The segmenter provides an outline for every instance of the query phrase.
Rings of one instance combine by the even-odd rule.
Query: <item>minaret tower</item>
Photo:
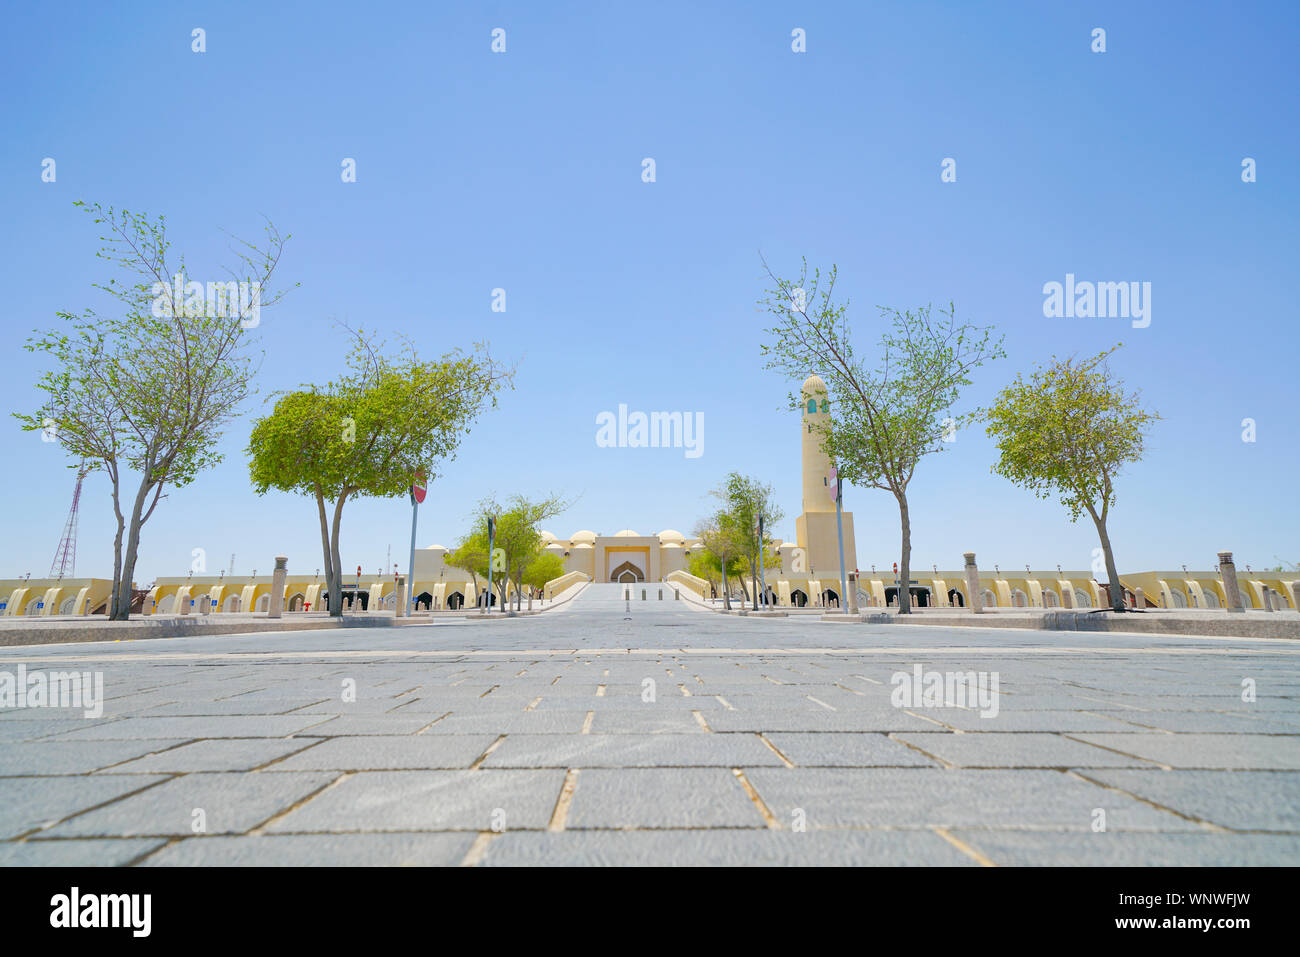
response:
[[[802,384],[801,445],[802,481],[802,509],[803,513],[818,512],[833,512],[835,508],[828,484],[828,475],[831,465],[829,457],[822,449],[823,432],[830,419],[826,386],[818,375],[811,375]]]

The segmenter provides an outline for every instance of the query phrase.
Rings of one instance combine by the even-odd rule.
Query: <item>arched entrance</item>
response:
[[[625,561],[610,571],[610,581],[621,583],[636,583],[645,581],[644,571],[630,561]]]
[[[807,593],[800,589],[796,589],[791,592],[791,602],[794,607],[805,607],[808,603],[808,597]]]
[[[948,598],[950,606],[959,607],[965,607],[965,601],[964,594],[956,588],[948,589]]]
[[[464,605],[464,594],[458,590],[447,595],[446,602],[447,609],[452,610],[459,609]]]

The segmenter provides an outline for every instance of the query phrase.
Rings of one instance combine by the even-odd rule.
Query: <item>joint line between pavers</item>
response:
[[[756,732],[757,737],[765,745],[784,763],[787,768],[791,768],[795,767],[794,763],[772,742],[765,736],[763,732]]]
[[[470,765],[469,770],[478,770],[489,756],[495,751],[506,738],[506,734],[500,734],[495,741],[491,743],[479,757]]]
[[[292,803],[286,808],[272,815],[246,832],[245,836],[252,837],[262,836],[266,828],[304,805],[316,797],[335,787],[344,781],[353,776],[353,772],[344,772],[337,777]]]
[[[712,729],[708,724],[703,714],[698,710],[693,710],[692,712],[697,722],[705,733],[712,733]]]
[[[1234,833],[1234,829],[1225,827],[1204,819],[1177,810],[1119,787],[1095,780],[1073,769],[1068,769],[1063,772],[1065,775],[1095,786],[1124,795],[1156,809],[1172,814],[1179,818],[1199,825],[1207,830],[1217,833]]]
[[[751,801],[769,829],[774,830],[781,830],[780,824],[746,776],[741,768],[732,768],[733,773],[739,784]]]
[[[1075,737],[1068,733],[1058,733],[1059,737],[1102,750],[1114,753],[1128,758],[1142,761],[1156,766],[1165,771],[1173,771],[1173,767],[1153,759],[1147,758],[1106,745],[1099,744]]]
[[[981,866],[990,867],[997,866],[993,861],[971,846],[952,835],[946,828],[936,827],[933,831],[960,851],[977,861]]]
[[[589,710],[586,714],[583,725],[579,733],[585,735],[589,734],[594,718],[595,710]]]
[[[560,832],[565,830],[567,818],[576,788],[579,772],[578,768],[569,768],[566,772],[564,781],[550,820],[547,827],[549,832]]]
[[[953,769],[958,766],[909,742],[900,738],[896,737],[896,733],[890,732],[887,737],[937,762],[943,767],[947,769]]]
[[[480,831],[461,862],[460,866],[467,867],[477,866],[485,856],[489,843],[496,837],[498,832],[490,831]]]

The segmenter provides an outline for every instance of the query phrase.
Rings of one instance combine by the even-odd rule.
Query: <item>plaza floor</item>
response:
[[[71,708],[0,708],[0,865],[471,864],[1247,865],[1300,863],[1300,644],[1285,641],[832,624],[800,617],[764,619],[714,615],[671,600],[624,601],[617,586],[592,585],[574,601],[545,615],[497,621],[448,621],[422,626],[0,648],[0,672],[102,672],[105,702],[98,719]],[[895,675],[933,672],[997,678],[997,709],[895,701]]]

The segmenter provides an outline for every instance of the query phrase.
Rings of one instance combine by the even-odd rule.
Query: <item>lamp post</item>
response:
[[[488,590],[485,602],[485,613],[490,614],[492,599],[494,552],[495,518],[489,515],[488,520],[489,548],[488,561]]]
[[[842,480],[839,476],[837,468],[833,465],[830,474],[830,484],[833,488],[836,507],[837,535],[838,539],[840,582],[841,586],[840,599],[842,612],[848,615],[848,604],[846,600],[847,586],[844,553],[842,521]]]
[[[755,610],[758,611],[758,590],[761,590],[762,596],[762,607],[766,609],[766,589],[763,558],[764,520],[762,513],[760,512],[758,518],[758,524],[757,528],[758,534],[759,578],[758,587],[755,597],[756,606]]]

